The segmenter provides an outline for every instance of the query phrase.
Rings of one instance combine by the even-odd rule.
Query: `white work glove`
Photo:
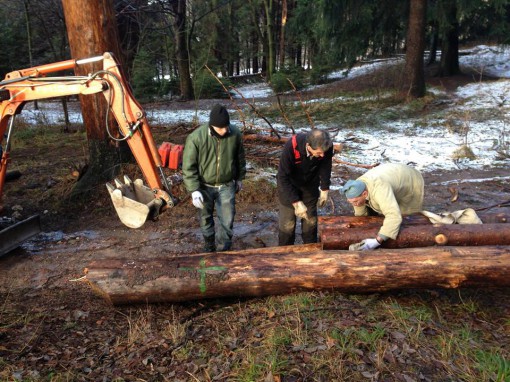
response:
[[[307,208],[303,202],[302,201],[298,201],[298,202],[293,203],[293,205],[295,212],[296,217],[307,220],[308,219],[307,212]]]
[[[328,190],[322,190],[321,189],[320,194],[318,201],[318,207],[324,207],[328,199]]]
[[[377,248],[381,245],[375,238],[369,238],[362,241],[361,244],[360,250],[373,250]]]
[[[239,180],[235,182],[236,190],[235,192],[238,193],[242,190],[242,181]]]
[[[203,202],[203,196],[201,192],[197,190],[197,191],[192,192],[192,202],[195,207],[201,209],[204,207]]]

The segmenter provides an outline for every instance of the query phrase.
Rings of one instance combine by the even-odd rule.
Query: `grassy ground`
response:
[[[0,315],[2,345],[0,349],[1,380],[48,381],[287,381],[508,381],[510,370],[508,343],[510,330],[509,309],[509,292],[500,290],[473,290],[453,291],[435,290],[407,291],[383,294],[349,295],[330,292],[317,292],[246,300],[208,301],[191,304],[106,308],[81,292],[74,293],[80,300],[80,304],[65,302],[54,297],[52,301],[58,305],[51,308],[38,305],[29,298],[24,301],[11,301],[16,296],[4,294]],[[69,292],[55,291],[69,296]]]

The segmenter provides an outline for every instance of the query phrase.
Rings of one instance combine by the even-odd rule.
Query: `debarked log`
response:
[[[417,225],[405,227],[401,226],[398,236],[395,240],[390,239],[385,241],[381,246],[383,248],[398,248],[427,247],[439,245],[460,246],[510,245],[510,225],[494,223],[493,224],[433,225]],[[354,229],[346,229],[339,227],[331,227],[323,228],[321,234],[320,238],[323,250],[340,249],[348,249],[350,244],[357,243],[367,238],[375,238],[380,228],[379,226],[368,226]]]
[[[319,216],[318,219],[319,234],[323,228],[337,226],[335,227],[348,228],[355,228],[367,226],[382,225],[384,218],[383,216],[352,216],[331,215],[327,216]],[[477,214],[484,224],[489,223],[506,223],[510,222],[510,214],[501,212],[499,213],[481,212],[477,212]],[[410,215],[403,215],[402,226],[415,225],[423,225],[432,224],[427,217],[421,214],[414,214]]]
[[[233,252],[200,254],[154,259],[113,259],[97,261],[90,264],[83,279],[98,293],[113,304],[168,302],[180,302],[200,299],[228,297],[256,297],[316,290],[336,290],[346,292],[372,292],[411,288],[505,287],[510,286],[510,246],[464,247],[433,247],[355,252],[351,251],[324,251],[315,246],[272,247],[268,252],[265,248]]]
[[[383,224],[384,216],[355,216],[329,215],[327,216],[318,216],[318,236],[321,237],[324,230],[329,229],[353,229],[373,227],[379,227]],[[418,214],[412,215],[402,215],[402,222],[401,226],[418,225],[422,225],[431,224],[429,220],[424,215]]]

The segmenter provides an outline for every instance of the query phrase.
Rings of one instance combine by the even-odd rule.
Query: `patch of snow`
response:
[[[468,50],[460,50],[459,64],[462,66],[467,67],[481,74],[499,78],[510,78],[510,48],[506,47],[494,46],[480,45]]]
[[[249,101],[255,98],[263,98],[267,97],[274,96],[274,93],[271,87],[264,83],[256,83],[242,86],[237,89],[242,95],[246,99]],[[242,99],[241,95],[234,92],[233,97],[237,99]]]
[[[403,57],[394,57],[396,58],[382,59],[374,60],[367,63],[363,63],[348,70],[343,69],[333,72],[328,75],[328,79],[332,79],[353,78],[369,73],[372,71],[385,66],[392,65],[399,62],[403,62]]]
[[[442,182],[436,182],[430,183],[431,186],[444,185],[454,184],[467,183],[479,183],[491,181],[506,180],[510,180],[510,176],[497,176],[495,177],[488,178],[466,179],[458,179],[450,180]]]
[[[498,151],[509,152],[508,131],[509,116],[508,97],[510,86],[510,49],[482,45],[461,52],[460,61],[461,67],[469,67],[477,71],[500,78],[500,80],[469,84],[458,88],[454,102],[449,102],[449,108],[442,115],[423,121],[405,120],[389,123],[385,126],[359,126],[355,128],[343,128],[338,132],[335,125],[334,139],[335,143],[345,143],[346,150],[339,154],[342,160],[354,163],[370,163],[391,161],[401,163],[413,163],[420,171],[451,170],[462,168],[482,168],[495,165],[506,166],[510,164],[510,159],[501,159],[498,155]],[[149,123],[168,124],[194,121],[198,123],[206,123],[210,110],[169,110],[162,106],[146,110]],[[40,110],[35,111],[30,102],[19,117],[29,124],[54,124],[64,122],[60,103],[41,103]],[[329,78],[352,78],[384,65],[394,65],[402,57],[390,60],[380,60],[355,67],[348,72],[338,71],[330,74]],[[275,94],[267,84],[259,83],[239,87],[238,91],[248,100],[254,102],[256,98],[264,98]],[[475,155],[475,159],[456,158],[455,152],[466,143]],[[450,131],[445,115],[455,114],[460,127],[457,131]],[[246,123],[270,129],[263,119],[252,117]],[[81,114],[79,110],[70,110],[70,118],[73,123],[81,123]],[[236,109],[230,110],[232,123],[242,126]],[[272,121],[273,127],[282,132],[290,133],[286,126]],[[478,122],[475,117],[482,111],[489,115],[484,122]],[[307,103],[324,102],[333,102],[327,99],[306,100]],[[430,88],[436,94],[445,94],[441,90]],[[316,126],[321,128],[333,130],[333,126]],[[267,102],[256,101],[259,107]],[[458,113],[465,114],[465,121]],[[352,97],[345,102],[354,102]]]

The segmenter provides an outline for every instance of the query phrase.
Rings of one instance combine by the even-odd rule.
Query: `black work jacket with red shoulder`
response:
[[[295,149],[291,138],[284,145],[280,159],[277,175],[277,184],[279,200],[283,204],[287,205],[301,200],[303,190],[319,197],[319,190],[329,190],[330,185],[333,151],[333,147],[326,151],[323,158],[317,158],[307,155],[306,146],[306,133],[301,133],[296,135],[296,145]]]

